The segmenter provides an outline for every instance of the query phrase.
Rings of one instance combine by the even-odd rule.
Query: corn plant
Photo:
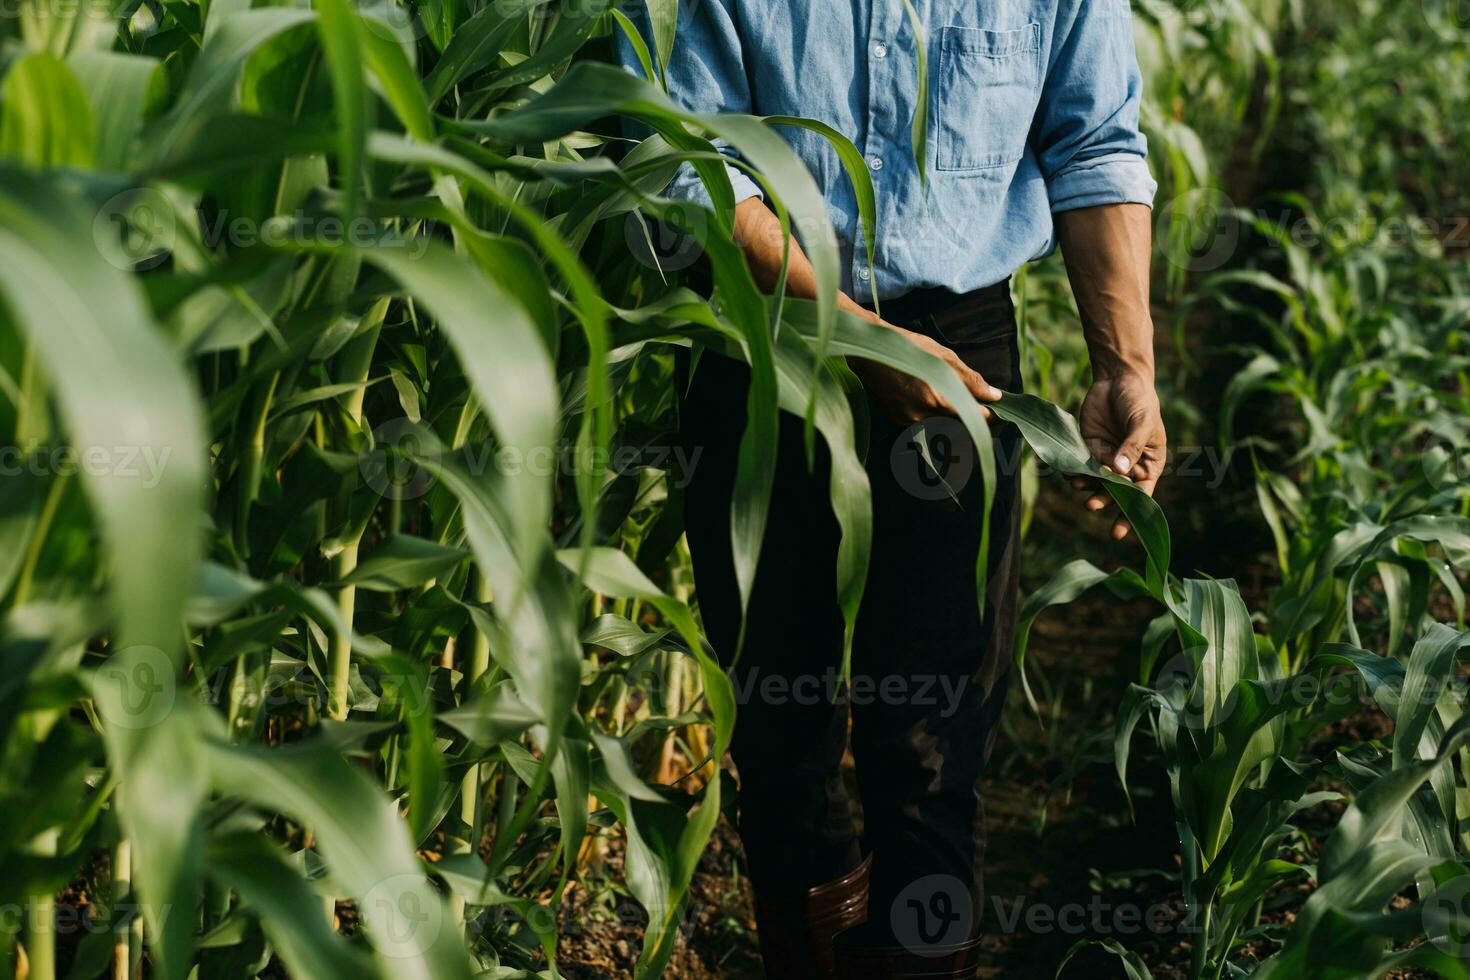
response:
[[[315,4],[28,4],[0,30],[0,417],[15,462],[0,490],[0,774],[4,818],[2,970],[84,975],[253,976],[272,965],[300,976],[556,975],[556,909],[614,833],[627,841],[622,883],[648,914],[638,974],[656,976],[672,955],[693,869],[725,802],[718,768],[735,721],[734,695],[702,635],[679,541],[679,497],[690,461],[670,457],[673,355],[682,347],[746,360],[753,374],[730,525],[738,578],[747,597],[763,535],[779,410],[804,416],[841,473],[862,474],[847,355],[872,358],[926,378],[950,399],[990,465],[989,431],[944,366],[834,307],[838,253],[815,187],[774,127],[813,125],[837,146],[871,225],[871,185],[851,143],[811,122],[687,114],[663,92],[660,71],[676,42],[677,4],[537,1],[361,5]],[[1320,885],[1265,973],[1356,976],[1415,963],[1456,975],[1432,945],[1391,953],[1423,920],[1381,910],[1410,883],[1427,903],[1459,886],[1462,806],[1449,767],[1465,739],[1448,679],[1465,643],[1428,613],[1433,582],[1454,596],[1470,547],[1455,459],[1464,433],[1459,361],[1430,353],[1455,339],[1464,303],[1444,302],[1435,320],[1385,286],[1459,281],[1437,264],[1359,253],[1327,266],[1290,250],[1286,274],[1228,269],[1201,296],[1262,320],[1270,338],[1226,401],[1286,394],[1310,425],[1306,452],[1260,470],[1284,579],[1260,636],[1232,583],[1171,576],[1169,527],[1155,503],[1090,462],[1070,418],[1040,399],[1009,396],[998,407],[1051,468],[1100,479],[1140,532],[1143,572],[1071,565],[1027,603],[1024,622],[1098,584],[1160,602],[1119,727],[1118,768],[1125,773],[1133,728],[1147,717],[1173,784],[1188,904],[1202,926],[1192,974],[1224,977],[1267,889],[1314,873]],[[1149,126],[1172,198],[1215,184],[1264,76],[1267,136],[1293,76],[1271,36],[1314,23],[1297,4],[1140,4]],[[732,196],[716,141],[736,146],[785,222],[800,228],[823,290],[814,304],[759,294],[731,237]],[[1322,692],[1351,670],[1396,724],[1393,743],[1304,760],[1305,741],[1342,711]],[[1027,280],[1033,361],[1060,398],[1084,376],[1081,356],[1053,339],[1073,313],[1054,266]],[[834,571],[850,633],[862,595],[871,518],[864,481],[833,481],[844,548]],[[1355,797],[1316,867],[1285,861],[1292,813],[1323,800],[1328,777]],[[80,874],[93,883],[97,925],[77,943],[53,897]],[[1443,201],[1453,142],[1440,141],[1405,198]],[[711,211],[663,200],[659,192],[685,163],[707,182]],[[1386,657],[1366,653],[1353,599],[1382,595]],[[617,34],[640,55],[642,79],[598,61]],[[679,270],[696,247],[711,271],[713,294],[683,288]],[[1434,434],[1427,469],[1389,452]],[[1278,296],[1286,314],[1238,299],[1245,285]]]
[[[1148,556],[1143,576],[1127,567],[1109,574],[1079,559],[1026,600],[1016,652],[1017,668],[1023,671],[1028,630],[1041,611],[1103,585],[1121,596],[1150,596],[1167,610],[1147,631],[1140,672],[1146,683],[1133,685],[1119,712],[1116,749],[1118,775],[1126,788],[1132,732],[1147,715],[1170,779],[1181,848],[1183,890],[1194,934],[1191,977],[1235,976],[1242,968],[1229,959],[1265,893],[1280,882],[1313,874],[1310,864],[1283,861],[1279,854],[1294,835],[1286,821],[1299,811],[1338,796],[1312,787],[1324,777],[1323,764],[1300,758],[1307,737],[1357,701],[1330,696],[1332,672],[1341,665],[1357,668],[1377,702],[1397,722],[1393,754],[1380,762],[1344,758],[1342,768],[1360,789],[1379,775],[1395,788],[1374,792],[1413,796],[1427,779],[1436,785],[1433,835],[1388,816],[1400,807],[1365,792],[1337,831],[1342,840],[1363,835],[1350,820],[1376,820],[1370,838],[1407,841],[1394,853],[1399,861],[1417,860],[1407,878],[1385,890],[1383,865],[1347,859],[1363,850],[1362,841],[1328,845],[1338,864],[1320,876],[1323,897],[1311,900],[1339,915],[1372,916],[1420,872],[1436,867],[1436,880],[1420,882],[1422,898],[1462,873],[1456,855],[1459,806],[1446,763],[1462,743],[1458,706],[1446,690],[1456,658],[1470,637],[1436,624],[1415,647],[1406,667],[1392,655],[1379,658],[1353,645],[1327,643],[1300,667],[1254,630],[1251,615],[1232,581],[1178,580],[1169,573],[1169,530],[1155,504],[1125,483],[1109,487],[1138,532]],[[1336,542],[1338,558],[1315,565],[1329,595],[1342,589],[1375,560],[1411,545],[1422,555],[1431,547],[1457,569],[1470,566],[1470,521],[1453,517],[1423,517]],[[1359,976],[1350,969],[1435,961],[1440,948],[1429,944],[1415,954],[1384,958],[1386,940],[1406,935],[1338,924],[1334,939],[1292,937],[1281,954],[1281,963],[1317,962],[1295,944],[1353,939],[1341,956],[1347,972],[1310,975]],[[1065,474],[1092,473],[1083,444],[1058,413],[1043,432],[1034,420],[1048,413],[1038,405],[1031,418],[1011,414],[1045,463]],[[1161,665],[1157,661],[1173,639],[1179,652]]]
[[[1285,22],[1296,36],[1333,44],[1334,57],[1301,56],[1270,66],[1284,101],[1306,108],[1271,138],[1324,164],[1308,173],[1310,193],[1291,193],[1255,212],[1227,210],[1224,217],[1241,229],[1241,246],[1183,302],[1181,314],[1222,315],[1243,366],[1220,395],[1219,442],[1253,453],[1262,515],[1273,536],[1280,582],[1255,618],[1230,582],[1155,582],[1074,562],[1029,599],[1023,621],[1100,584],[1122,595],[1150,595],[1166,608],[1144,633],[1138,677],[1118,716],[1117,766],[1125,782],[1133,732],[1145,718],[1170,778],[1181,848],[1182,884],[1192,927],[1190,976],[1373,976],[1415,966],[1447,976],[1464,976],[1453,909],[1465,885],[1459,688],[1451,682],[1466,638],[1437,618],[1464,626],[1463,576],[1467,560],[1463,357],[1458,336],[1466,318],[1464,269],[1447,258],[1433,216],[1464,159],[1451,151],[1464,89],[1429,70],[1406,83],[1411,123],[1373,98],[1359,102],[1346,89],[1372,89],[1371,69],[1423,46],[1448,62],[1463,57],[1463,48],[1425,46],[1424,35],[1447,28],[1443,10],[1385,2],[1339,22],[1337,8],[1294,10]],[[1389,744],[1347,745],[1325,760],[1308,747],[1364,703],[1339,691],[1346,668],[1395,727]],[[1258,926],[1262,900],[1281,885],[1312,880],[1317,884],[1290,931]],[[1342,790],[1353,798],[1333,835],[1317,853],[1293,819]],[[1289,423],[1241,433],[1241,410],[1271,397]],[[1371,118],[1382,118],[1401,141],[1355,158]],[[1137,954],[1108,942],[1132,976],[1149,973]],[[1239,948],[1263,939],[1274,952],[1258,964]],[[1411,185],[1402,186],[1402,158],[1418,162]],[[1419,903],[1385,911],[1407,889]],[[1320,242],[1305,245],[1296,233],[1316,229]],[[1243,324],[1264,340],[1241,344]],[[1365,636],[1381,642],[1382,655],[1367,652]],[[1394,224],[1423,233],[1384,235]],[[1339,160],[1363,163],[1345,173]]]
[[[719,767],[735,720],[732,688],[707,649],[680,569],[677,468],[659,450],[669,420],[672,351],[693,345],[747,360],[754,380],[730,524],[738,576],[747,596],[765,526],[779,409],[805,415],[843,472],[862,473],[843,356],[862,356],[920,375],[949,397],[990,465],[989,430],[951,371],[890,333],[836,312],[837,246],[812,180],[766,120],[684,113],[659,88],[673,36],[672,2],[630,8],[542,1],[358,9],[327,0],[314,4],[28,9],[6,38],[0,83],[0,346],[8,439],[33,466],[5,487],[3,589],[5,862],[6,966],[48,980],[68,956],[72,971],[249,977],[273,962],[298,976],[556,975],[556,907],[611,827],[627,839],[623,884],[648,914],[638,974],[657,976],[674,950],[685,891],[722,807]],[[822,288],[816,303],[772,303],[758,292],[731,237],[732,194],[715,138],[737,147],[785,221],[800,225]],[[850,631],[861,598],[872,514],[863,480],[833,484],[844,543],[836,574]],[[59,950],[56,892],[96,859],[98,929]],[[684,289],[653,246],[662,222],[679,224],[701,249],[715,280],[712,298]],[[684,163],[704,176],[715,208],[697,213],[658,194]],[[583,51],[613,31],[625,32],[648,68],[642,80]],[[848,163],[869,223],[871,187],[852,144],[827,131]]]
[[[1340,568],[1355,545],[1394,528],[1412,528],[1438,515],[1467,513],[1463,465],[1467,434],[1462,330],[1470,281],[1448,250],[1459,248],[1454,216],[1446,220],[1444,187],[1464,166],[1458,153],[1436,141],[1441,127],[1425,120],[1457,118],[1469,103],[1463,86],[1432,82],[1406,85],[1412,116],[1432,138],[1411,181],[1381,158],[1364,157],[1356,170],[1322,165],[1313,194],[1288,196],[1277,206],[1239,218],[1260,253],[1246,266],[1207,279],[1196,301],[1212,304],[1240,322],[1254,325],[1262,340],[1239,350],[1249,361],[1223,392],[1220,441],[1232,443],[1237,413],[1268,393],[1294,404],[1303,425],[1283,447],[1278,432],[1256,433],[1248,440],[1257,461],[1259,501],[1274,535],[1284,582],[1273,601],[1273,641],[1298,665],[1344,624],[1355,643],[1354,582],[1329,597],[1325,562]],[[1357,121],[1384,120],[1386,107],[1345,94],[1347,87],[1374,88],[1365,73],[1388,52],[1399,58],[1435,29],[1442,11],[1373,4],[1365,26],[1350,20],[1332,29],[1347,71],[1318,69],[1303,84],[1316,100],[1361,102]],[[1434,555],[1410,543],[1380,552],[1365,570],[1382,580],[1390,654],[1425,626],[1431,591],[1442,586],[1460,618],[1464,605],[1461,585]],[[1312,114],[1282,135],[1290,145],[1313,138],[1326,147],[1329,160],[1355,158],[1360,128]],[[1462,50],[1429,46],[1436,58],[1461,59]],[[1417,132],[1396,134],[1398,145],[1419,143]],[[1385,31],[1394,43],[1369,43]]]

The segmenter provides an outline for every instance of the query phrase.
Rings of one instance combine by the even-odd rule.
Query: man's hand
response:
[[[910,425],[938,415],[956,415],[955,408],[928,384],[908,374],[871,361],[852,358],[849,364],[862,381],[876,405],[896,425]],[[982,403],[999,401],[1003,393],[987,383],[979,373],[970,368],[950,349],[932,338],[885,323],[867,313],[868,318],[901,335],[916,347],[941,359],[956,373],[974,398],[979,401],[982,417],[989,419],[992,413]]]
[[[882,411],[894,422],[906,425],[940,414],[955,415],[954,407],[924,382],[874,362],[852,358],[850,364]],[[739,202],[735,214],[735,239],[742,247],[755,282],[762,290],[773,290],[778,284],[786,240],[780,221],[758,197]],[[904,336],[909,342],[948,363],[978,402],[997,402],[1003,394],[962,362],[954,352],[931,338],[887,324],[843,293],[838,295],[838,305],[846,312],[869,319]],[[816,297],[815,273],[798,243],[792,241],[786,283],[788,295],[809,299]],[[981,405],[982,415],[988,419],[991,413]]]
[[[1163,471],[1167,443],[1154,381],[1153,326],[1150,310],[1151,212],[1147,206],[1120,203],[1065,211],[1055,215],[1056,226],[1091,357],[1094,383],[1084,401],[1079,420],[1082,435],[1095,459],[1106,468],[1132,480],[1151,495]],[[1084,504],[1091,511],[1102,511],[1111,501],[1094,480],[1077,479],[1073,484],[1080,490],[1093,491]],[[1120,518],[1112,527],[1113,538],[1121,540],[1128,533],[1129,524]]]
[[[1084,400],[1079,418],[1081,434],[1094,458],[1105,468],[1129,478],[1151,496],[1162,473],[1166,459],[1167,440],[1158,398],[1151,376],[1127,372],[1116,377],[1098,378]],[[1097,492],[1088,497],[1085,505],[1089,511],[1100,512],[1112,502],[1105,492]],[[1126,537],[1130,526],[1126,520],[1120,519],[1113,524],[1112,535],[1116,541]],[[1099,490],[1095,481],[1079,479],[1073,483],[1080,490]]]

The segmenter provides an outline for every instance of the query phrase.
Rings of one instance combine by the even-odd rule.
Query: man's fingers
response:
[[[1120,520],[1115,522],[1111,530],[1111,535],[1114,540],[1121,541],[1127,536],[1131,529],[1131,525],[1125,520]]]
[[[956,357],[952,357],[951,364],[955,371],[965,383],[967,388],[976,399],[983,402],[992,402],[999,401],[1004,393],[992,386],[977,372],[970,368]]]
[[[931,389],[931,410],[923,417],[917,418],[913,421],[923,421],[925,417],[935,415],[943,415],[957,417],[959,413],[949,401]],[[991,412],[983,405],[979,405],[979,410],[982,418],[988,421],[991,417]]]
[[[1152,433],[1136,427],[1128,435],[1109,462],[1116,471],[1123,475],[1138,479],[1139,475],[1132,472],[1149,454]]]
[[[999,401],[1003,393],[987,383],[979,373],[970,368],[950,351],[946,360],[972,396],[980,403]],[[950,404],[935,392],[934,397],[945,406],[945,411],[952,415],[958,414]],[[988,421],[992,414],[981,404],[980,409],[982,417]]]
[[[1080,484],[1079,489],[1085,488],[1095,491],[1085,502],[1085,507],[1091,512],[1100,512],[1112,504],[1112,499],[1105,491],[1100,489],[1100,481],[1093,479],[1080,478],[1074,481],[1074,485]],[[1112,472],[1112,468],[1108,464],[1104,464],[1099,468],[1105,472]]]

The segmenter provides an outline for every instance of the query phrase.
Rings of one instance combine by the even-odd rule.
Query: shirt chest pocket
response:
[[[1041,72],[1039,24],[1031,24],[1021,29],[1001,31],[950,26],[942,27],[936,89],[936,169],[943,171],[974,171],[1011,166],[1021,159],[1039,98]]]

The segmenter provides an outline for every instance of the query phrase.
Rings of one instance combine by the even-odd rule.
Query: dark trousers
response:
[[[829,503],[828,462],[821,439],[815,471],[806,466],[801,419],[783,413],[770,521],[750,603],[745,644],[733,677],[741,707],[731,752],[740,775],[739,826],[753,884],[763,895],[797,895],[854,867],[860,852],[840,766],[851,734],[867,849],[874,856],[870,927],[882,942],[947,945],[970,937],[978,926],[985,838],[980,785],[1004,700],[1016,619],[1020,438],[1011,425],[994,430],[998,462],[985,616],[981,617],[975,589],[975,564],[981,532],[982,483],[973,444],[954,420],[935,420],[928,426],[930,455],[946,481],[936,479],[913,443],[915,433],[872,408],[866,467],[872,485],[874,540],[865,596],[856,629],[850,689],[837,688],[844,633],[835,584],[839,529]],[[749,375],[745,365],[708,353],[700,361],[680,407],[684,451],[701,453],[685,501],[699,605],[711,640],[727,663],[736,647],[740,610],[730,542],[730,506]],[[1021,385],[1015,315],[1006,283],[963,296],[928,290],[883,305],[885,320],[943,341],[995,386],[1015,392]]]

